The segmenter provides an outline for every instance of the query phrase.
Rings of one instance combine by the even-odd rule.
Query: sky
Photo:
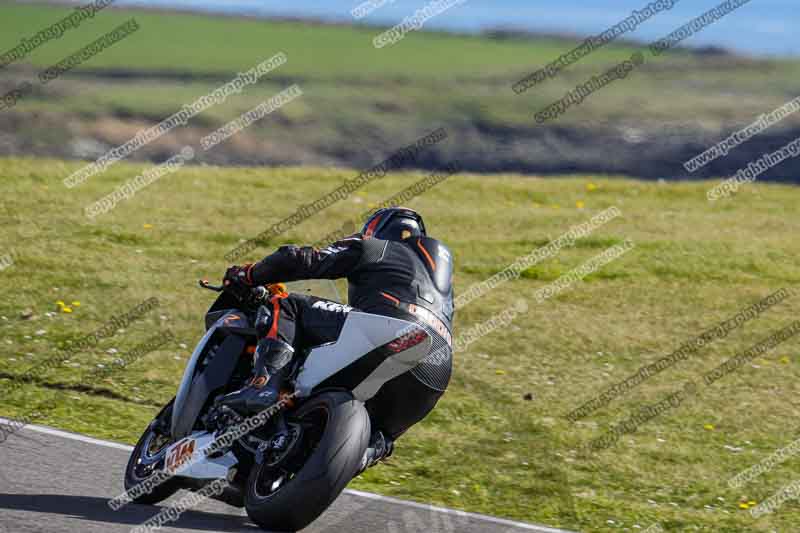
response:
[[[487,29],[504,28],[553,33],[587,35],[600,33],[629,16],[633,10],[643,9],[653,0],[368,0],[376,3],[387,2],[357,22],[390,26],[398,23],[418,9],[435,1],[456,4],[425,23],[424,28],[462,32],[475,32]],[[687,45],[699,46],[716,45],[752,55],[800,55],[800,41],[793,33],[800,25],[800,0],[751,0],[735,11],[686,41]],[[119,6],[156,6],[258,16],[285,16],[355,22],[350,11],[365,0],[116,0]],[[675,4],[671,9],[663,11],[638,27],[630,36],[643,41],[658,39],[719,4],[724,0],[666,0]]]

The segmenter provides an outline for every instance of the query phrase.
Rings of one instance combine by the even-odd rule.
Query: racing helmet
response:
[[[391,207],[380,209],[371,215],[366,222],[361,232],[365,238],[375,238],[385,240],[399,241],[414,237],[426,236],[425,226],[422,217],[414,210],[402,207]]]

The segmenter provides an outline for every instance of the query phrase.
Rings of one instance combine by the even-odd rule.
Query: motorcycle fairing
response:
[[[207,353],[209,342],[214,336],[222,334],[226,328],[240,326],[242,322],[240,312],[232,310],[219,318],[198,343],[186,367],[174,404],[171,425],[171,434],[174,439],[183,438],[191,432],[197,418],[206,402],[213,391],[226,385],[234,371],[246,344],[246,339],[238,335],[228,335],[222,342],[215,356],[201,374],[195,371]]]
[[[329,386],[350,389],[358,400],[365,401],[374,396],[383,384],[414,367],[428,355],[432,342],[430,336],[409,349],[394,354],[382,348],[389,343],[418,328],[416,324],[402,319],[354,311],[350,311],[337,341],[313,348],[308,355],[297,377],[295,385],[299,397],[307,397],[316,389]]]
[[[179,476],[200,479],[215,479],[226,478],[230,469],[239,463],[234,454],[230,451],[218,457],[207,457],[205,450],[209,449],[215,443],[215,435],[209,432],[195,431],[190,436],[175,443],[168,448],[167,457],[189,441],[192,445],[193,452],[178,468],[170,471],[165,461],[164,471]]]

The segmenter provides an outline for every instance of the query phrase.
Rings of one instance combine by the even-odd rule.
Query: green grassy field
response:
[[[626,169],[631,175],[670,176],[682,173],[680,163],[722,136],[796,97],[800,61],[779,59],[757,60],[731,55],[702,55],[680,49],[653,59],[626,78],[598,92],[551,124],[537,125],[532,115],[636,51],[634,44],[619,42],[594,52],[552,79],[518,96],[511,89],[512,84],[576,46],[575,40],[540,37],[506,39],[414,31],[394,46],[375,50],[370,42],[382,29],[142,11],[109,9],[1,71],[0,88],[5,93],[134,16],[141,29],[60,79],[35,89],[12,109],[3,110],[0,122],[0,154],[73,158],[95,157],[133,137],[139,129],[152,125],[281,50],[287,54],[288,62],[242,93],[192,119],[189,124],[134,155],[138,159],[159,160],[179,142],[191,142],[255,106],[293,82],[301,86],[304,96],[203,157],[208,164],[272,164],[362,167],[397,144],[397,139],[414,137],[439,126],[448,128],[456,142],[433,150],[424,167],[429,168],[458,159],[464,168],[482,172],[530,169],[559,173],[581,161],[594,169]],[[0,50],[6,50],[58,20],[68,11],[62,7],[0,3]],[[771,131],[775,134],[800,128],[800,118],[793,116]],[[734,155],[743,157],[762,148],[748,144]]]
[[[565,91],[630,56],[637,48],[624,42],[599,49],[552,80],[517,97],[511,90],[511,85],[570,49],[576,41],[546,37],[501,39],[430,32],[413,32],[396,45],[376,50],[370,43],[380,28],[329,25],[118,9],[104,11],[59,39],[43,44],[19,63],[47,68],[133,16],[141,27],[136,33],[97,55],[76,70],[87,73],[122,72],[169,76],[226,77],[247,69],[282,50],[290,59],[274,76],[307,83],[314,88],[315,97],[366,100],[406,108],[421,106],[420,114],[451,117],[455,109],[467,107],[479,117],[502,126],[531,124],[531,112],[563,96]],[[603,104],[565,115],[559,122],[577,124],[609,114],[638,117],[646,99],[630,102],[635,95],[653,94],[646,101],[654,120],[689,115],[700,110],[712,122],[731,120],[730,111],[745,116],[761,111],[766,100],[774,97],[776,102],[795,89],[800,63],[788,60],[756,61],[734,56],[708,57],[679,51],[653,61],[646,74],[625,81],[598,98]],[[158,95],[154,81],[125,79],[113,83],[115,98],[109,102],[107,86],[96,86],[89,95],[77,87],[53,99],[58,105],[85,112],[79,103],[91,101],[96,113],[118,104],[120,111],[162,114],[187,102],[201,87],[212,88],[219,84],[203,81],[198,87],[179,83]],[[11,49],[23,38],[59,20],[69,9],[51,6],[0,3],[0,50]],[[736,90],[738,99],[736,107],[724,96],[725,90]],[[681,99],[667,98],[678,86],[684,92]],[[484,102],[491,98],[492,106],[472,105],[476,98]],[[245,95],[256,104],[264,94]],[[765,72],[770,74],[770,85],[762,84]]]
[[[799,191],[788,186],[751,184],[734,197],[711,204],[704,197],[710,183],[670,184],[585,176],[545,179],[515,175],[483,176],[460,174],[449,179],[409,204],[424,213],[431,233],[451,245],[456,265],[456,289],[459,294],[607,207],[618,206],[623,216],[456,312],[456,335],[502,311],[508,302],[524,298],[530,308],[507,328],[483,337],[457,356],[450,390],[433,414],[402,439],[391,461],[354,481],[354,488],[511,518],[588,531],[629,531],[658,522],[668,531],[792,531],[800,518],[798,503],[786,503],[777,514],[754,521],[739,502],[762,501],[797,475],[790,461],[736,492],[728,489],[726,480],[797,438],[800,343],[794,338],[623,439],[615,447],[586,458],[578,449],[642,405],[655,402],[798,317],[798,294],[578,423],[569,423],[563,416],[608,387],[775,290],[799,285]],[[160,298],[160,308],[54,370],[37,372],[32,382],[0,399],[0,416],[21,416],[48,400],[56,403],[40,422],[132,444],[159,407],[173,395],[189,353],[203,330],[202,317],[213,295],[195,288],[196,278],[220,276],[227,266],[222,257],[242,239],[252,237],[357,173],[351,170],[188,167],[161,179],[112,211],[89,222],[82,209],[147,167],[122,163],[73,190],[64,189],[61,180],[79,165],[56,160],[4,159],[0,161],[0,256],[11,253],[16,263],[0,272],[0,386],[101,326],[108,316],[123,313],[151,296]],[[256,260],[282,242],[314,242],[335,227],[421,178],[420,173],[395,173],[375,182],[266,245],[247,259]],[[637,247],[551,300],[536,305],[534,292],[625,238]],[[99,364],[107,366],[153,334],[170,330],[177,341],[102,380],[87,378]],[[72,309],[62,313],[58,301]]]
[[[42,46],[26,60],[42,67],[61,60],[67,51],[85,46],[89,35],[100,36],[134,15],[141,28],[126,46],[114,47],[97,56],[87,68],[118,68],[122,65],[132,69],[149,71],[227,74],[249,68],[274,53],[274,49],[285,49],[292,59],[285,69],[290,75],[351,82],[359,78],[409,77],[448,80],[454,75],[465,78],[503,76],[514,70],[524,73],[532,65],[538,65],[561,53],[564,41],[543,38],[534,49],[527,40],[489,41],[485,38],[421,32],[407,36],[402,45],[376,49],[372,46],[372,38],[383,30],[375,28],[267,21],[230,17],[168,13],[154,11],[113,9],[102,12],[56,41]],[[53,23],[71,10],[65,7],[4,3],[0,9],[3,27],[15,29],[0,36],[0,49],[4,50],[18,44],[19,39]],[[597,61],[618,62],[626,55],[625,46],[597,51]],[[477,64],[491,68],[474,71]]]

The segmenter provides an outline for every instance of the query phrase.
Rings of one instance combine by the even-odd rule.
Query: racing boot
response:
[[[253,415],[265,410],[276,404],[279,400],[281,389],[285,381],[285,371],[294,354],[294,349],[288,344],[275,338],[266,338],[261,340],[257,346],[253,374],[246,386],[239,390],[220,397],[217,401],[218,405],[229,407],[243,416]]]
[[[372,433],[368,447],[362,459],[361,467],[357,475],[361,474],[369,468],[376,465],[381,461],[391,456],[394,448],[394,442],[383,434],[380,430]]]

